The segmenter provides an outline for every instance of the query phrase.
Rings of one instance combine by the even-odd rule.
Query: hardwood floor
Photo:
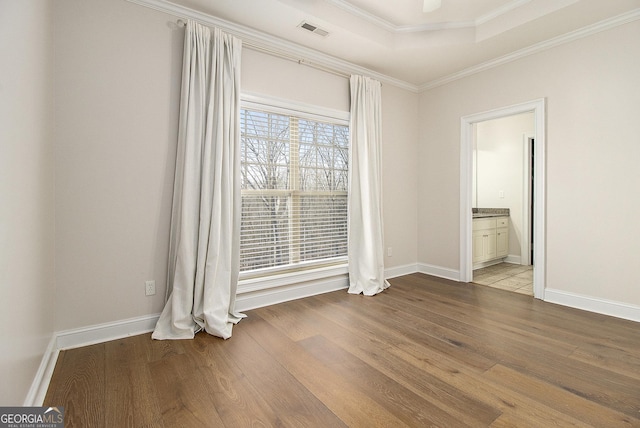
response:
[[[392,287],[375,297],[353,296],[341,291],[250,311],[247,318],[234,328],[233,337],[226,341],[201,333],[192,341],[152,341],[148,334],[61,352],[44,405],[65,407],[65,427],[333,427],[414,426],[463,427],[640,426],[640,324],[550,304],[519,294],[415,274],[390,280]]]

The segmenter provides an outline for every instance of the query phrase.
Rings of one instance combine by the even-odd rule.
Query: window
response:
[[[349,138],[348,127],[345,120],[320,118],[298,112],[292,113],[279,108],[249,107],[241,108],[241,173],[242,211],[240,249],[240,270],[244,273],[268,273],[276,270],[299,269],[346,261],[347,249],[347,205]]]

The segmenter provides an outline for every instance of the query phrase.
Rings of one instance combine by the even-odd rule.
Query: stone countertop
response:
[[[510,216],[510,212],[509,208],[472,208],[472,216],[475,220],[475,218],[482,218],[499,217]]]

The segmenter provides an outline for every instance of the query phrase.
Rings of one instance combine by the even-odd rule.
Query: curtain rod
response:
[[[299,58],[281,51],[277,51],[248,41],[243,40],[243,45],[249,49],[274,56],[316,69],[322,71],[346,78],[350,78],[350,74],[318,64],[308,61],[303,58]],[[182,19],[178,19],[177,22],[178,27],[186,27],[186,21]]]

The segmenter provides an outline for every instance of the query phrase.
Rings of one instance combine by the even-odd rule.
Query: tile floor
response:
[[[499,264],[476,270],[473,273],[473,283],[483,285],[533,296],[533,266],[526,266],[508,263],[501,263]]]

